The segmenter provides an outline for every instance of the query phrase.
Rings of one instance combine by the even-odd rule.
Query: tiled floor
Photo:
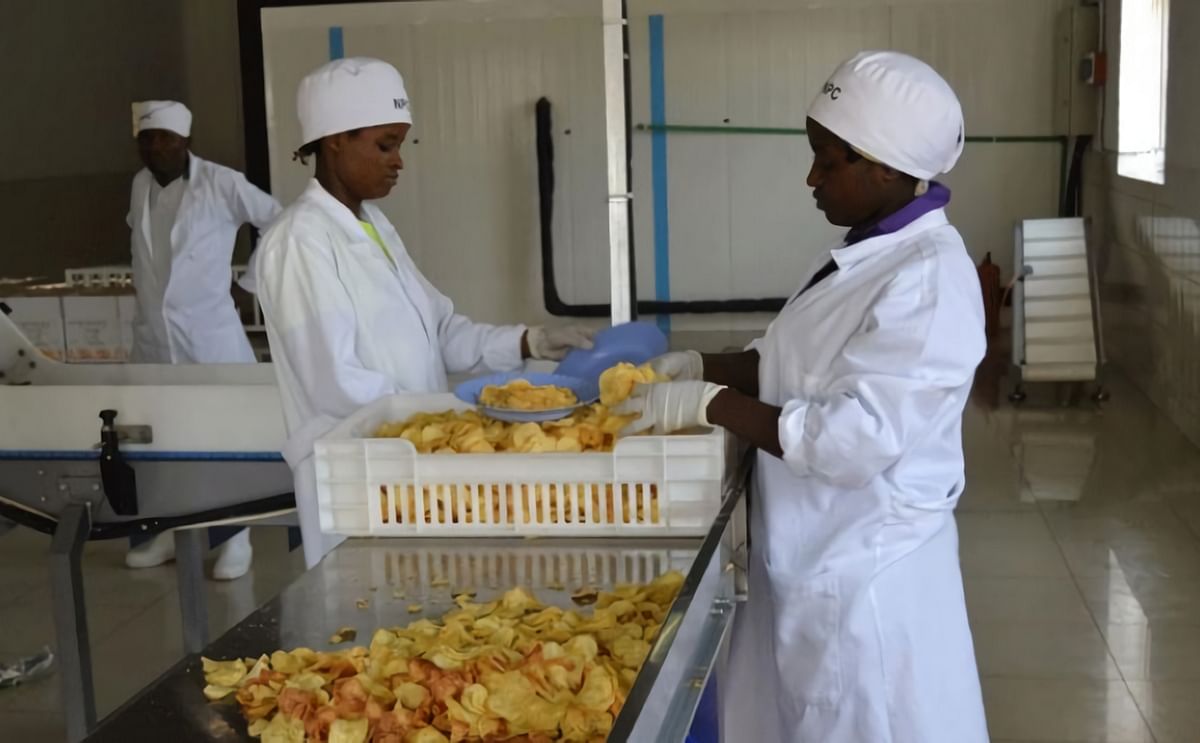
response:
[[[996,398],[999,387],[982,380],[965,422],[969,486],[959,511],[964,575],[991,731],[995,743],[1195,743],[1200,740],[1200,453],[1132,387],[1115,379],[1113,399],[1102,408],[1055,406],[1052,394],[1016,410]],[[100,713],[105,714],[172,663],[181,653],[174,571],[169,567],[131,573],[122,567],[122,544],[95,544],[88,547],[85,564]],[[53,640],[44,556],[48,540],[24,529],[0,537],[0,658],[29,652]],[[231,584],[208,584],[214,631],[222,631],[281,589],[302,566],[297,554],[287,556],[282,529],[260,529],[255,532],[256,558],[252,575]],[[23,688],[0,692],[0,739],[18,741],[61,740],[57,678]]]
[[[125,542],[88,543],[83,561],[98,714],[103,717],[182,657],[181,623],[174,568],[170,566],[130,572],[123,565]],[[0,660],[28,654],[45,645],[54,646],[50,591],[46,586],[45,558],[50,538],[20,527],[0,537]],[[237,581],[226,583],[208,582],[208,607],[211,630],[218,635],[275,595],[304,569],[299,551],[288,554],[284,528],[254,529],[255,561],[251,573]],[[58,677],[54,676],[17,689],[0,690],[0,741],[39,743],[65,740]]]

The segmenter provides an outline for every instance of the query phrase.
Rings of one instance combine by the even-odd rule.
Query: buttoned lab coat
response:
[[[134,176],[127,220],[131,230],[131,252],[136,300],[136,312],[133,325],[134,343],[131,360],[142,363],[252,363],[256,360],[229,290],[232,282],[232,256],[238,229],[246,222],[265,230],[282,209],[276,200],[247,181],[242,173],[190,154],[186,190],[171,231],[172,270],[164,287],[155,273],[151,235],[149,198],[153,175],[145,167]]]
[[[960,572],[954,508],[964,488],[961,421],[975,369],[985,352],[983,307],[976,272],[959,235],[939,209],[896,232],[830,250],[839,270],[789,302],[759,342],[761,400],[784,408],[779,425],[783,459],[759,453],[753,489],[749,599],[736,619],[728,666],[720,681],[723,740],[801,743],[984,743],[988,737]]]

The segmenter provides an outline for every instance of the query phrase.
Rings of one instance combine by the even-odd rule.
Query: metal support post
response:
[[[70,504],[62,512],[51,543],[50,566],[54,618],[68,743],[75,743],[84,739],[96,724],[96,715],[90,646],[88,634],[85,597],[81,572],[81,553],[91,529],[90,504]]]
[[[203,529],[177,529],[175,533],[177,580],[182,622],[183,644],[186,653],[199,653],[209,644],[209,627],[203,569],[203,564],[207,543],[207,531]]]

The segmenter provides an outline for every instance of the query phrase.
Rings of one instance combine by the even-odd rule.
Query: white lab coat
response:
[[[975,370],[985,351],[981,295],[976,273],[960,237],[940,209],[923,216],[899,232],[831,250],[839,270],[788,304],[759,342],[761,400],[784,408],[779,427],[784,459],[760,453],[751,499],[750,595],[736,621],[727,671],[721,682],[723,740],[804,743],[984,743],[988,737],[960,573],[954,507],[964,488],[961,418]]]
[[[255,359],[230,293],[232,278],[232,256],[238,229],[246,222],[264,230],[282,209],[276,200],[247,181],[241,173],[190,154],[186,189],[171,231],[171,268],[166,287],[161,285],[154,269],[153,251],[159,248],[151,240],[149,197],[153,175],[145,167],[134,177],[127,221],[131,230],[131,257],[137,307],[133,325],[134,344],[131,359],[142,363],[253,363]]]
[[[364,203],[362,216],[374,226],[396,262],[392,263],[349,210],[312,179],[304,192],[260,240],[256,265],[258,288],[289,436],[284,455],[294,472],[306,561],[311,568],[340,540],[323,535],[311,458],[314,441],[360,407],[391,394],[445,392],[448,388],[447,373],[483,370],[507,371],[521,367],[520,345],[525,326],[499,327],[475,323],[454,311],[454,305],[417,270],[395,229],[379,209]]]

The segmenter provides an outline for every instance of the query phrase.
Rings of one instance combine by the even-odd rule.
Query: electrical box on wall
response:
[[[1105,52],[1093,52],[1085,55],[1079,64],[1079,79],[1091,86],[1103,86],[1107,81],[1107,58]]]
[[[1056,128],[1059,133],[1071,136],[1093,135],[1097,132],[1099,88],[1104,82],[1106,72],[1104,56],[1099,50],[1099,9],[1095,5],[1071,7],[1060,14],[1058,24],[1058,52],[1056,56],[1056,92],[1057,96],[1056,115]]]

